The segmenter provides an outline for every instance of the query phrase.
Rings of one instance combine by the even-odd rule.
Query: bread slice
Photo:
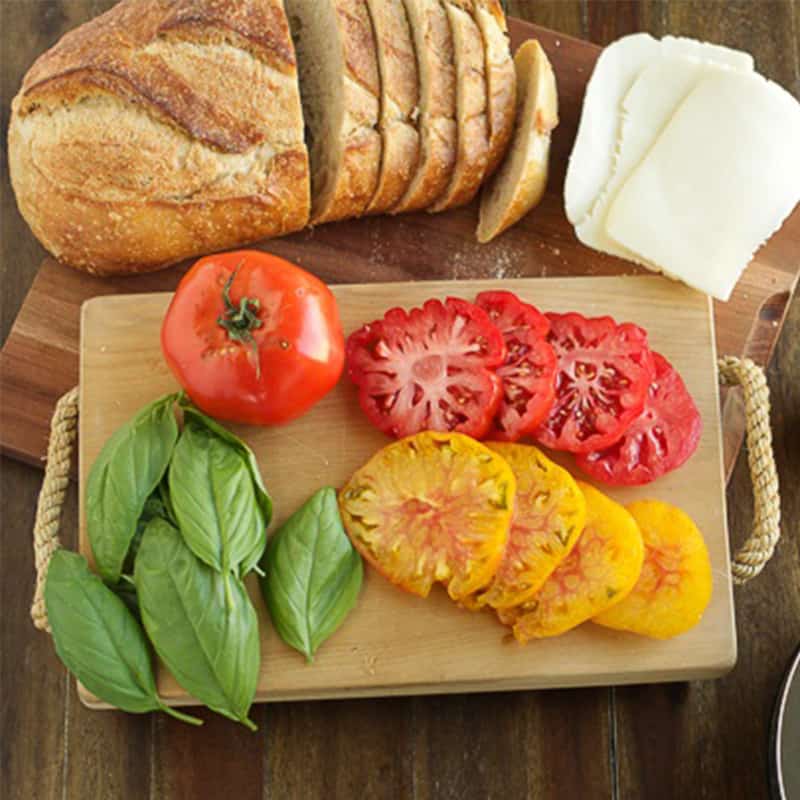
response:
[[[442,0],[450,23],[453,39],[456,74],[456,106],[457,140],[456,164],[445,192],[428,208],[431,213],[463,205],[473,199],[480,186],[486,170],[489,148],[489,132],[487,116],[487,98],[485,68],[485,57],[482,38],[474,17],[474,4],[472,0]]]
[[[379,130],[382,138],[382,160],[377,189],[367,208],[367,213],[380,213],[394,206],[401,198],[410,184],[419,160],[419,135],[416,122],[419,99],[419,82],[415,52],[403,0],[367,0],[376,43],[381,86]]]
[[[457,135],[455,118],[456,96],[454,57],[452,35],[445,10],[439,0],[404,0],[416,55],[419,78],[419,113],[420,155],[416,171],[404,195],[391,211],[397,213],[418,210],[429,206],[446,188],[455,164]]]
[[[192,256],[298,230],[307,224],[309,212],[309,176],[294,52],[282,0],[124,0],[105,13],[67,34],[31,66],[13,103],[9,132],[9,169],[20,211],[41,243],[61,262],[95,274],[118,274],[151,271]]]
[[[380,83],[374,35],[365,0],[286,0],[286,6],[297,55],[301,94],[311,165],[311,223],[320,223],[358,216],[364,213],[377,188],[381,161],[381,139],[378,129]]]
[[[515,223],[540,201],[546,187],[551,133],[558,123],[558,104],[555,77],[549,61],[538,41],[530,40],[522,45],[515,55],[514,62],[517,76],[518,104],[517,120],[510,148],[502,165],[482,192],[477,239],[484,244]]]
[[[506,18],[499,0],[475,0],[476,13],[475,17],[483,40],[486,64],[487,94],[487,109],[489,124],[489,152],[485,178],[494,173],[506,152],[513,132],[516,101],[516,75],[510,47]]]

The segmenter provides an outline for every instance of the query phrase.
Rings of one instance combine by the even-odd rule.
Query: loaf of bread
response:
[[[498,0],[123,0],[107,12],[68,34],[33,64],[13,102],[8,136],[10,174],[20,210],[41,243],[61,262],[96,274],[124,274],[153,270],[195,256],[299,230],[305,226],[374,213],[445,209],[468,202],[506,151],[514,117],[514,78],[505,21]]]
[[[297,230],[308,224],[310,202],[307,158],[293,44],[281,0],[123,0],[111,10],[70,33],[35,62],[13,102],[9,134],[9,165],[19,208],[40,242],[57,258],[73,266],[98,274],[148,271],[195,255]]]

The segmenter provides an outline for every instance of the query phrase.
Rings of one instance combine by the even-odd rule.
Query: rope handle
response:
[[[772,448],[772,438],[769,419],[770,409],[769,392],[764,371],[751,360],[727,356],[718,360],[720,382],[732,386],[741,385],[744,396],[748,458],[755,503],[753,529],[749,537],[733,558],[731,572],[735,584],[744,584],[760,573],[771,557],[780,538],[780,499],[777,473]],[[70,458],[77,435],[78,405],[79,392],[76,386],[59,399],[52,418],[44,478],[38,501],[33,533],[36,575],[35,590],[31,613],[35,628],[49,630],[43,594],[50,557],[61,546],[58,534],[69,476]]]
[[[44,588],[51,555],[61,546],[58,535],[66,492],[69,482],[70,460],[77,433],[79,388],[75,386],[58,400],[51,420],[49,441],[43,482],[38,499],[33,534],[36,577],[34,596],[31,608],[31,614],[35,628],[50,631],[44,600]]]
[[[754,520],[751,534],[735,555],[731,565],[734,584],[744,584],[760,573],[772,556],[779,540],[781,515],[778,476],[774,458],[770,420],[770,404],[769,391],[764,370],[749,359],[725,356],[718,359],[719,377],[723,384],[742,387],[745,410],[748,462],[754,498]]]

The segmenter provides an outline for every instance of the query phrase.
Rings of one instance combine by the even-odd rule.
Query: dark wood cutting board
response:
[[[564,174],[578,123],[585,86],[601,48],[527,23],[512,18],[509,22],[514,48],[527,38],[539,38],[553,64],[559,87],[560,123],[554,134],[550,186],[539,208],[488,246],[475,242],[476,204],[436,216],[423,213],[393,217],[379,217],[332,224],[255,245],[297,262],[330,283],[447,279],[503,279],[546,276],[642,274],[646,271],[624,261],[590,250],[579,244],[563,211],[562,193]],[[0,355],[0,448],[4,454],[39,465],[46,451],[49,420],[57,398],[78,382],[79,312],[83,301],[97,295],[173,291],[187,264],[141,277],[97,278],[70,270],[49,259],[43,262]],[[717,350],[722,354],[747,355],[764,366],[769,360],[800,270],[800,212],[798,208],[750,264],[729,302],[715,304]],[[726,469],[729,473],[741,445],[744,429],[741,400],[735,391],[723,395],[723,424]]]

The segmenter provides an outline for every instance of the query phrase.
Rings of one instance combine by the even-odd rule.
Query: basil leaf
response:
[[[135,565],[135,579],[144,626],[157,652],[181,686],[213,710],[255,729],[248,712],[255,693],[260,663],[260,647],[257,616],[243,585],[234,575],[229,575],[232,602],[227,608],[225,583],[223,576],[197,559],[176,529],[163,519],[153,519],[146,529]]]
[[[264,518],[256,501],[254,488],[249,469],[240,451],[208,428],[187,417],[169,468],[169,488],[173,508],[181,533],[192,552],[205,563],[226,575],[251,556],[254,550],[263,548],[266,535]]]
[[[57,654],[66,667],[97,697],[120,709],[135,713],[162,710],[185,721],[201,725],[201,721],[170,709],[158,697],[148,644],[141,627],[120,598],[89,570],[86,560],[82,556],[60,549],[53,554],[49,565],[45,588],[45,602]]]
[[[200,411],[194,406],[183,404],[182,408],[186,419],[191,419],[204,426],[239,450],[246,460],[254,485],[257,500],[264,516],[265,527],[269,525],[272,517],[272,501],[264,485],[255,455],[251,449],[245,442],[211,418]]]
[[[262,591],[275,628],[285,643],[305,654],[310,662],[316,650],[339,626],[355,604],[362,584],[363,572],[361,557],[353,547],[343,528],[338,509],[335,489],[323,488],[316,493],[276,531],[270,539],[265,556],[265,576],[261,580]]]
[[[135,560],[145,528],[152,518],[160,517],[169,520],[168,511],[163,502],[159,489],[163,483],[148,497],[137,523],[135,533],[128,548],[121,577],[132,574]]]
[[[86,509],[87,529],[92,551],[100,574],[109,584],[117,582],[146,501],[163,477],[178,436],[178,428],[173,409],[176,395],[169,395],[150,404],[114,433],[105,445],[93,465],[88,478],[86,494]]]

